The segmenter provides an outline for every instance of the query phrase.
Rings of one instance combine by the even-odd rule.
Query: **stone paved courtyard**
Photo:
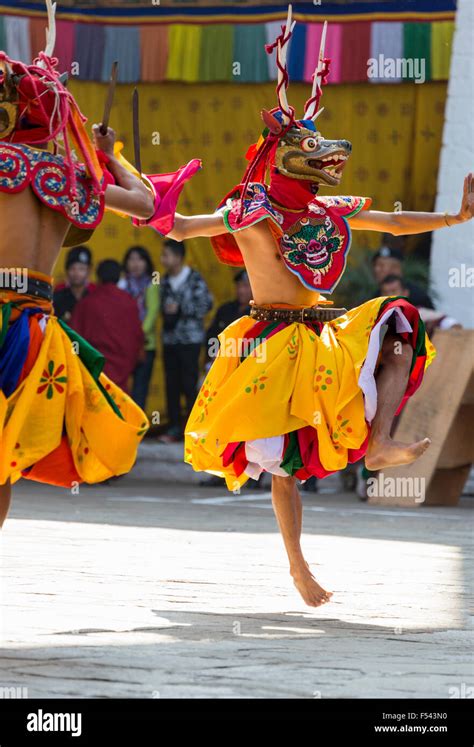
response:
[[[332,603],[316,610],[306,607],[293,588],[268,492],[255,490],[235,495],[222,489],[139,481],[128,477],[106,486],[81,488],[79,495],[25,481],[15,489],[13,508],[2,535],[1,687],[17,687],[26,697],[164,697],[292,697],[297,698],[358,697],[454,697],[473,685],[469,617],[472,588],[472,498],[465,497],[458,508],[378,509],[359,502],[352,494],[304,494],[303,548],[316,576],[334,594]]]

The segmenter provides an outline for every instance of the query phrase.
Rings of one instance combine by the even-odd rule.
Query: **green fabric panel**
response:
[[[265,50],[265,44],[267,43],[264,24],[237,24],[234,28],[234,37],[233,62],[240,65],[240,75],[234,73],[234,80],[237,82],[255,82],[259,83],[269,81],[268,56]]]
[[[296,430],[288,434],[289,441],[282,460],[280,467],[286,471],[292,477],[297,471],[303,467],[303,463],[299,449],[298,439]]]
[[[199,74],[199,81],[233,81],[232,66],[234,26],[226,24],[215,24],[202,27],[201,48]]]
[[[77,343],[79,350],[78,354],[81,361],[87,369],[95,381],[99,389],[117,416],[123,420],[124,418],[118,407],[111,396],[100,382],[99,377],[103,370],[105,360],[104,356],[93,347],[83,338],[79,335],[66,324],[62,320],[58,319],[60,325],[66,334],[73,343]]]
[[[58,319],[60,325],[71,340],[78,345],[78,354],[80,359],[96,381],[97,381],[100,374],[102,373],[105,362],[104,356],[93,347],[83,338],[72,329],[64,322],[62,320]]]
[[[281,322],[277,321],[269,324],[265,327],[257,338],[252,338],[252,344],[248,346],[248,354],[251,354],[254,349],[261,343],[262,339],[266,339],[269,335]],[[242,362],[249,356],[247,355],[243,355],[240,360]],[[246,350],[243,352],[247,352],[247,348]]]
[[[404,34],[404,58],[410,60],[424,60],[424,73],[426,82],[431,80],[431,23],[405,23],[403,32]],[[414,80],[404,75],[403,80]],[[418,66],[417,71],[421,72]]]
[[[418,333],[416,342],[415,347],[415,357],[414,355],[410,371],[413,369],[416,361],[416,358],[420,356],[427,356],[426,345],[426,330],[424,322],[422,321],[420,316],[418,329]]]
[[[264,329],[260,335],[260,339],[263,338],[267,339],[266,338],[279,326],[281,322],[280,321],[276,321],[268,324]]]
[[[1,310],[2,316],[2,328],[0,334],[0,348],[3,347],[6,335],[8,331],[9,325],[9,321],[11,314],[11,303],[9,302],[2,306]]]

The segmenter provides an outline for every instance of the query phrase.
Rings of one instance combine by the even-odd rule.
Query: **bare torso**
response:
[[[234,237],[242,254],[249,277],[254,301],[258,304],[273,304],[282,303],[294,305],[315,305],[323,298],[319,293],[306,288],[295,275],[288,270],[266,220],[264,220],[244,230],[234,233]]]
[[[0,265],[5,268],[27,268],[51,275],[57,258],[70,224],[61,214],[41,203],[28,186],[26,189],[18,193],[0,193],[0,218],[1,222],[0,241]]]

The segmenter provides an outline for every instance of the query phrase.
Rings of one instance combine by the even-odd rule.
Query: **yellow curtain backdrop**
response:
[[[328,87],[324,94],[325,111],[317,122],[325,137],[350,139],[353,145],[353,153],[345,172],[341,193],[372,196],[374,209],[391,211],[399,207],[410,210],[433,210],[446,95],[446,82],[432,82],[423,84],[350,84]],[[145,172],[155,173],[175,170],[195,156],[203,160],[203,169],[185,186],[178,209],[185,214],[212,212],[222,197],[240,181],[246,166],[245,153],[249,145],[257,139],[263,127],[259,114],[261,109],[275,106],[275,84],[189,84],[166,82],[159,84],[140,84],[140,118],[142,164]],[[150,229],[135,229],[128,220],[109,213],[90,241],[95,262],[112,257],[120,260],[130,245],[140,243],[149,250],[159,271],[162,238]],[[233,296],[232,269],[217,263],[207,238],[186,241],[188,262],[205,276],[217,306]],[[132,162],[131,100],[133,85],[118,85],[110,124],[125,144],[124,155]],[[107,89],[105,84],[71,81],[70,88],[91,124],[100,121]],[[147,409],[150,414],[157,410],[165,420],[165,401],[161,357],[159,349]],[[289,87],[289,99],[299,115],[310,92],[308,84],[296,83]],[[358,248],[378,248],[380,241],[379,233],[355,232],[352,253],[355,257]],[[64,277],[62,257],[55,270],[57,279]],[[460,195],[453,195],[454,210]]]

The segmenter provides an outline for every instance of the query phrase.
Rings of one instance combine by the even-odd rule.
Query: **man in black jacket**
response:
[[[96,288],[95,284],[89,282],[92,260],[91,250],[86,245],[79,245],[70,249],[66,257],[65,265],[66,277],[66,282],[62,284],[58,284],[55,289],[53,301],[56,316],[69,324],[74,308],[78,302],[90,292]]]
[[[213,300],[206,283],[200,273],[185,264],[185,247],[183,242],[168,239],[163,246],[162,263],[167,271],[161,282],[161,308],[163,319],[163,358],[165,375],[169,426],[167,432],[159,439],[164,442],[180,441],[183,437],[180,402],[182,393],[186,400],[186,416],[190,411],[196,398],[199,369],[199,358],[201,347],[204,341],[204,317],[212,307]]]
[[[207,339],[207,344],[206,351],[208,360],[207,365],[211,364],[217,353],[218,347],[217,337],[232,322],[241,317],[250,313],[250,302],[252,298],[252,292],[247,272],[241,269],[234,277],[236,296],[234,300],[223,304],[218,308],[211,324],[206,333]]]

